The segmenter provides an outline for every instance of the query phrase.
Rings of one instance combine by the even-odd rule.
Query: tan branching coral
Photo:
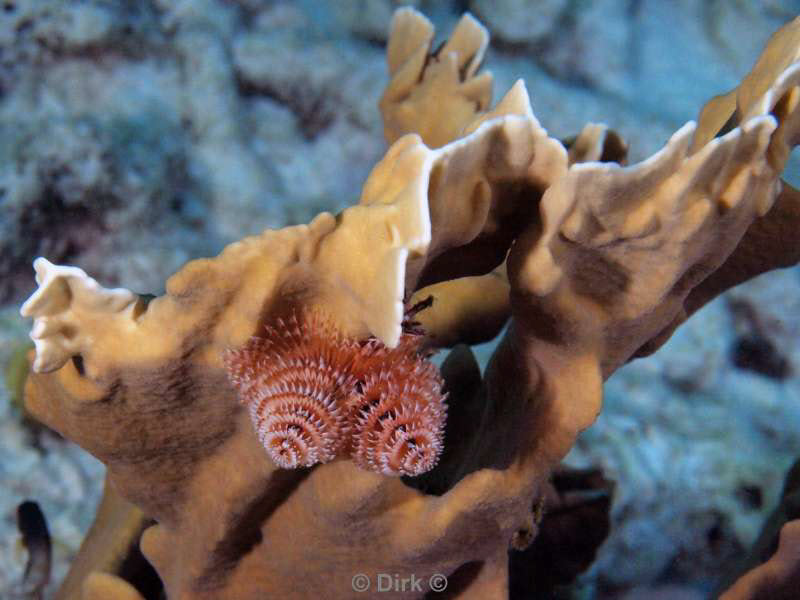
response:
[[[722,263],[755,217],[762,216],[771,206],[779,185],[766,160],[766,151],[776,123],[768,116],[754,118],[725,136],[711,142],[695,155],[687,155],[693,129],[689,124],[674,135],[665,148],[644,163],[628,168],[587,163],[573,166],[568,174],[547,190],[541,204],[545,229],[520,236],[509,260],[510,278],[518,293],[543,298],[530,321],[541,321],[542,313],[559,315],[552,337],[570,336],[573,349],[581,338],[602,358],[602,370],[606,376],[634,355],[637,344],[655,337],[679,312],[686,293]]]
[[[692,152],[696,151],[721,132],[729,131],[748,118],[763,110],[763,103],[774,104],[770,99],[769,89],[774,88],[781,75],[800,59],[800,23],[796,19],[783,27],[771,37],[755,66],[738,87],[725,94],[712,98],[702,109],[698,118],[698,127],[692,143]]]
[[[124,328],[136,319],[143,309],[143,304],[137,296],[125,289],[105,289],[78,268],[54,265],[44,258],[39,258],[34,263],[38,289],[21,307],[22,316],[36,316],[31,335],[36,347],[36,356],[32,366],[36,372],[48,372],[59,368],[71,358],[93,350],[98,351],[92,331],[97,325]]]
[[[431,25],[415,12],[402,9],[394,19],[389,47],[390,83],[382,104],[390,148],[367,180],[359,203],[336,217],[323,212],[309,224],[265,233],[231,244],[217,258],[190,262],[167,282],[166,294],[147,303],[129,292],[104,290],[80,270],[37,263],[40,286],[23,311],[36,319],[37,357],[26,390],[30,411],[109,465],[109,485],[156,523],[141,536],[141,550],[155,568],[170,599],[352,598],[354,575],[412,574],[424,583],[437,574],[448,575],[453,598],[500,598],[507,594],[507,548],[536,536],[531,510],[550,473],[602,407],[602,382],[621,364],[660,345],[698,304],[775,262],[756,260],[785,215],[797,220],[797,194],[778,180],[789,147],[796,143],[800,78],[794,60],[797,44],[787,42],[749,76],[747,109],[727,128],[728,117],[700,144],[695,124],[684,125],[651,159],[629,167],[593,161],[624,158],[624,145],[601,127],[584,130],[571,154],[534,119],[523,82],[518,82],[492,111],[488,109],[488,76],[474,76],[487,41],[484,29],[467,16],[440,53],[430,56]],[[440,376],[429,368],[391,371],[409,358],[403,323],[407,304],[429,296],[434,304],[417,316],[427,334],[412,344],[419,351],[489,338],[512,318],[483,380],[469,352],[458,346],[441,367],[450,409],[441,462],[416,484],[359,469],[345,457],[308,469],[283,470],[267,458],[226,374],[223,356],[292,311],[328,314],[339,333],[367,347],[374,338],[386,348],[374,356],[387,361],[385,379],[364,379],[363,395],[388,387],[419,395],[419,415],[354,405],[369,436],[355,442],[355,461],[402,474],[431,455],[412,452],[425,421],[440,423],[445,417],[425,396]],[[111,570],[82,565],[88,589],[114,585]],[[422,597],[426,589],[396,593],[396,597]],[[782,264],[798,260],[796,251],[783,253]],[[378,443],[394,449],[381,457],[374,451]],[[429,449],[441,443],[426,437]]]
[[[589,123],[584,128],[575,138],[566,142],[568,149],[568,157],[570,165],[580,162],[615,162],[621,165],[625,164],[628,148],[624,140],[616,133],[603,124]]]
[[[465,126],[472,122],[477,114],[487,109],[491,101],[492,75],[487,72],[475,75],[483,59],[489,39],[488,31],[470,15],[463,16],[448,41],[432,55],[431,48],[434,32],[432,24],[416,11],[407,8],[398,10],[393,17],[387,53],[390,81],[380,102],[384,120],[384,133],[388,143],[393,143],[403,135],[412,132],[419,134],[428,147],[439,147],[459,137]]]
[[[123,572],[145,572],[144,559],[136,550],[142,532],[151,523],[140,510],[120,496],[106,480],[102,500],[95,516],[95,520],[66,578],[59,589],[58,598],[83,598],[87,600],[105,600],[112,598],[140,600],[134,587],[116,574]],[[144,587],[141,581],[136,581],[138,588]]]
[[[769,560],[748,572],[720,596],[720,600],[755,600],[768,598],[777,600],[795,598],[797,591],[797,585],[800,580],[800,521],[794,520],[785,524],[781,529],[778,548]]]

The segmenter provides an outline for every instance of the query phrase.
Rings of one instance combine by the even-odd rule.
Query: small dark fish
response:
[[[17,506],[17,522],[23,543],[28,553],[28,558],[20,589],[19,597],[28,600],[39,600],[43,598],[44,589],[50,579],[52,550],[51,545],[51,539],[45,518],[37,502],[28,500]]]

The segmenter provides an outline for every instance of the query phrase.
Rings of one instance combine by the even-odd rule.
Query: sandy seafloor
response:
[[[31,261],[37,256],[82,267],[106,287],[120,285],[138,292],[161,293],[165,278],[190,258],[215,255],[229,242],[267,228],[307,221],[321,209],[336,212],[356,200],[367,174],[385,150],[377,103],[387,79],[383,50],[393,3],[387,0],[274,2],[265,0],[170,0],[112,1],[4,0],[0,5],[0,364],[5,372],[26,345],[29,325],[17,315],[19,304],[34,288]],[[617,483],[612,513],[614,529],[582,583],[582,597],[702,597],[727,564],[750,545],[775,502],[786,469],[800,453],[800,318],[800,270],[769,273],[714,301],[692,318],[657,355],[628,365],[607,382],[604,412],[567,458],[574,466],[600,465]],[[732,88],[750,68],[769,34],[800,11],[800,2],[725,0],[465,1],[415,3],[435,22],[441,40],[467,8],[486,23],[494,38],[485,63],[495,76],[495,100],[518,78],[525,78],[537,118],[553,135],[566,139],[590,121],[607,123],[629,142],[631,163],[651,155],[712,96]],[[20,578],[26,557],[16,529],[16,506],[26,498],[40,502],[53,536],[55,558],[50,598],[92,519],[102,480],[103,466],[76,447],[47,432],[24,425],[8,384],[0,384],[0,597],[7,598]],[[733,365],[734,347],[755,336],[772,344],[767,362],[784,366],[767,374]],[[785,175],[796,184],[800,175],[795,157]]]

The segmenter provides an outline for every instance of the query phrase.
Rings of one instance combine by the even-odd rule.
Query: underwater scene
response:
[[[0,600],[528,599],[589,600],[800,599],[800,160],[800,1],[690,0],[0,0]]]

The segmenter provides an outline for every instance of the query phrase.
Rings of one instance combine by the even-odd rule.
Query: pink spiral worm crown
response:
[[[435,366],[419,355],[417,335],[404,334],[397,348],[389,349],[379,343],[369,344],[365,366],[355,365],[357,383],[348,398],[348,413],[353,424],[350,451],[352,459],[358,467],[388,475],[418,475],[432,469],[437,463],[443,447],[443,434],[446,417],[446,396],[441,391],[443,382]]]
[[[274,462],[281,468],[297,468],[331,461],[344,451],[349,433],[348,416],[343,408],[344,397],[352,387],[353,379],[347,367],[358,350],[356,344],[338,335],[320,317],[300,318],[294,314],[285,320],[280,318],[264,328],[262,336],[254,336],[240,349],[226,351],[224,358],[229,377],[241,400],[248,405],[252,422],[259,439]]]
[[[358,467],[388,475],[418,475],[434,467],[442,451],[446,408],[443,382],[436,368],[419,350],[422,337],[417,329],[404,333],[397,347],[390,349],[373,337],[361,342],[341,336],[323,317],[293,315],[286,319],[279,318],[239,349],[225,351],[224,362],[229,378],[242,402],[248,405],[252,422],[258,437],[275,464],[282,468],[295,468],[328,462],[348,453]]]

